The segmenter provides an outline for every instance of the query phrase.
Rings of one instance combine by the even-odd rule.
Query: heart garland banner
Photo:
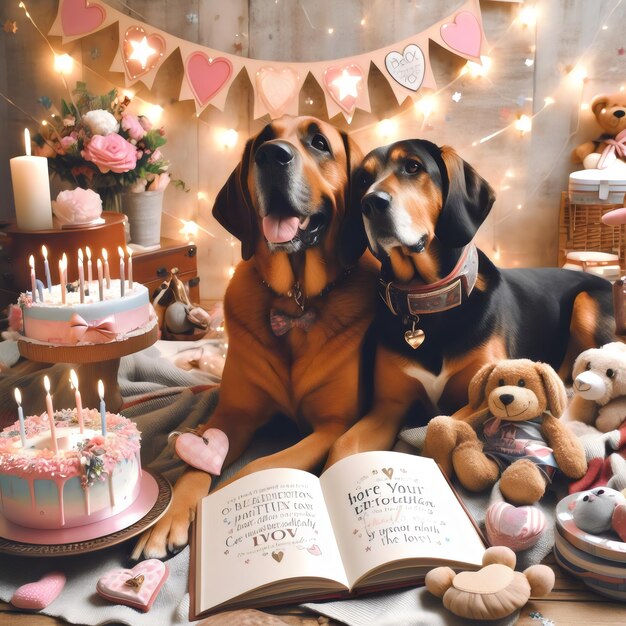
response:
[[[328,118],[341,114],[350,122],[356,109],[371,111],[368,89],[370,64],[375,65],[387,80],[399,104],[407,98],[414,98],[420,89],[437,89],[429,58],[429,42],[433,41],[457,56],[480,63],[480,55],[486,44],[478,0],[468,0],[452,14],[422,32],[384,48],[346,58],[312,63],[262,61],[230,54],[186,41],[137,20],[95,0],[59,0],[58,12],[49,34],[62,37],[63,43],[87,36],[116,23],[119,31],[119,44],[110,69],[124,74],[126,87],[141,80],[150,90],[160,66],[176,49],[180,50],[184,74],[178,100],[193,99],[198,116],[209,104],[224,111],[230,86],[243,69],[247,72],[254,90],[254,119],[267,115],[272,118],[298,113],[298,95],[309,72],[324,90]]]

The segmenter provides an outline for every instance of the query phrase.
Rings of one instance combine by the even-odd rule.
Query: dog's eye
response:
[[[525,387],[525,380],[523,379],[519,379],[517,385],[519,387]]]
[[[606,373],[607,377],[611,379],[615,377],[615,371],[612,369],[610,368],[606,370]]]
[[[602,495],[604,494],[604,490],[602,489],[601,489],[596,492],[597,495]]]
[[[313,136],[311,143],[312,147],[322,152],[331,152],[326,138],[322,135],[318,133]]]
[[[585,367],[586,372],[587,371],[591,370],[591,363],[589,362],[588,361]]]
[[[404,165],[404,169],[407,174],[415,174],[419,172],[422,168],[421,163],[415,160],[411,159],[407,159]]]
[[[503,387],[501,386],[505,386],[505,380],[501,378],[498,382],[498,386]]]
[[[356,184],[360,189],[364,189],[368,187],[371,183],[371,176],[366,172],[364,171],[356,175]]]
[[[585,501],[585,502],[589,500],[589,496],[587,495],[583,497],[583,501]]]

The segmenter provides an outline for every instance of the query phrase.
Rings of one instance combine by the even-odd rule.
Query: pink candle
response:
[[[63,259],[59,259],[59,275],[60,279],[61,299],[63,304],[66,304],[66,289],[65,274],[65,270],[64,266]]]
[[[89,246],[86,246],[85,251],[86,251],[87,261],[87,279],[89,288],[91,291],[91,284],[93,280],[91,253]]]
[[[84,282],[84,272],[83,253],[81,247],[78,250],[78,268],[79,286],[79,290],[80,304],[84,303],[84,293],[85,289]]]
[[[118,247],[119,260],[120,268],[120,296],[124,298],[125,292],[125,271],[124,254],[124,250],[120,247]]]
[[[132,253],[132,249],[131,249],[127,246],[126,250],[128,257],[128,277],[129,289],[133,289],[133,276]]]
[[[110,289],[111,286],[110,281],[110,273],[108,259],[108,254],[107,250],[103,248],[102,250],[102,254],[104,266],[104,273],[106,284],[106,289]]]
[[[31,284],[32,300],[33,302],[37,302],[37,295],[36,282],[35,267],[34,256],[30,255],[29,259],[30,273]]]
[[[54,419],[54,412],[52,403],[52,399],[50,393],[50,382],[48,376],[44,376],[44,385],[46,392],[46,408],[48,416],[50,428],[51,440],[54,454],[58,454],[58,448],[56,434],[56,429]]]
[[[73,368],[70,371],[70,383],[72,387],[75,391],[75,398],[77,414],[77,418],[81,435],[84,432],[84,427],[83,412],[81,395],[78,386],[78,381],[76,373]]]

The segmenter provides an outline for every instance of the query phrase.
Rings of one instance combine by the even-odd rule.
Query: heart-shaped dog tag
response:
[[[229,448],[228,438],[224,432],[218,429],[213,428],[209,428],[200,436],[190,432],[181,434],[177,439],[175,445],[176,452],[181,459],[190,465],[214,475],[219,475],[227,453]]]
[[[405,340],[413,349],[417,349],[424,342],[425,338],[425,334],[423,330],[419,329],[413,329],[411,330],[407,330],[404,335]]]

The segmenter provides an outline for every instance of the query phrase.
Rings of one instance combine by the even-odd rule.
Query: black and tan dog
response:
[[[421,140],[407,140],[369,152],[354,177],[354,199],[360,202],[372,251],[381,261],[380,300],[374,328],[379,345],[376,361],[375,402],[371,411],[350,433],[342,438],[333,452],[343,455],[362,450],[363,433],[368,432],[368,447],[386,449],[391,444],[408,409],[417,400],[426,405],[423,415],[452,414],[466,405],[469,380],[485,363],[505,358],[527,358],[548,363],[565,379],[569,377],[575,356],[584,349],[614,340],[610,282],[588,274],[558,269],[498,269],[472,242],[476,231],[487,216],[495,199],[491,186],[451,149]]]
[[[217,408],[204,428],[219,428],[227,434],[230,445],[226,466],[242,455],[256,431],[278,412],[291,417],[304,429],[306,436],[292,447],[248,464],[235,478],[264,468],[287,467],[312,471],[324,464],[332,444],[357,421],[359,411],[360,353],[364,335],[374,316],[378,269],[370,254],[362,259],[367,243],[358,204],[351,212],[349,194],[351,175],[363,156],[344,133],[314,118],[284,118],[271,123],[247,143],[241,162],[218,195],[213,212],[218,221],[242,243],[242,259],[228,287],[223,304],[229,344]],[[133,556],[162,557],[187,543],[188,529],[198,500],[208,492],[212,480],[208,474],[192,469],[185,472],[175,486],[173,502],[167,514],[138,543]]]

